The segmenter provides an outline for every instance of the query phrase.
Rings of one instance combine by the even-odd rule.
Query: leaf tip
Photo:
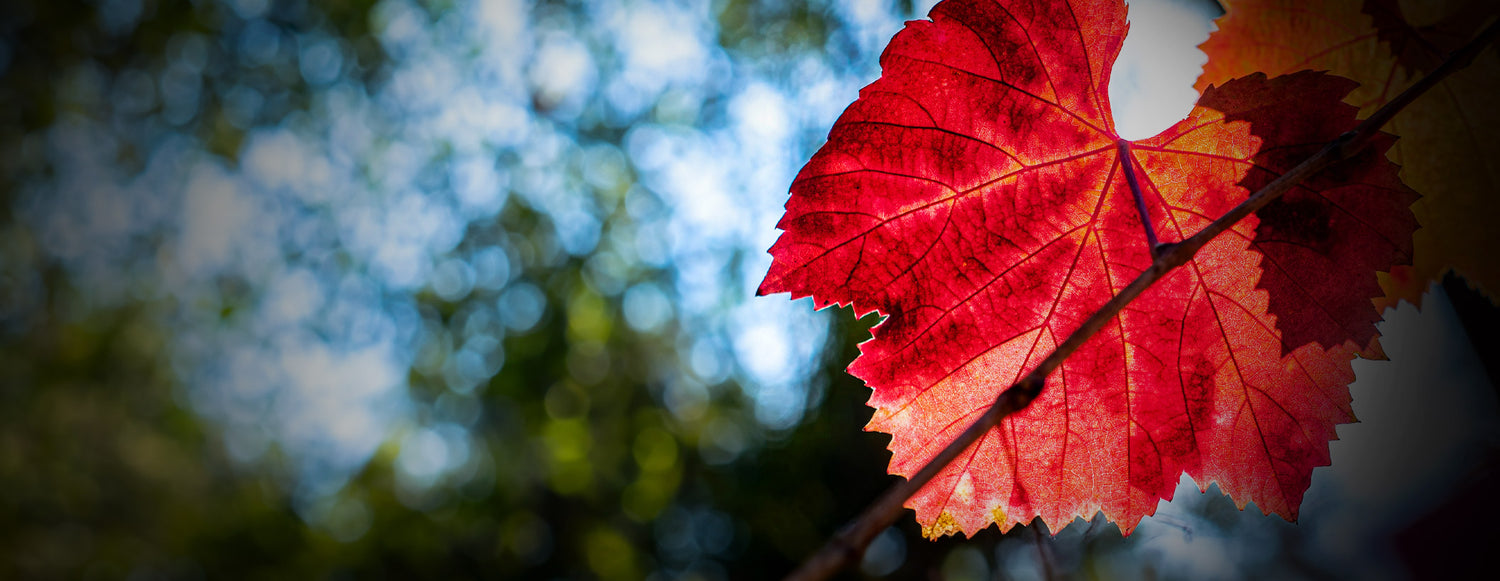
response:
[[[942,537],[961,532],[961,528],[954,516],[949,512],[943,511],[933,523],[929,525],[926,524],[922,525],[922,536],[927,539],[932,540],[936,540]]]

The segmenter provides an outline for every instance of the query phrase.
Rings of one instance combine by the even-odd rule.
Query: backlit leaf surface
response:
[[[1152,263],[1138,212],[1122,171],[1122,159],[1139,175],[1150,220],[1164,242],[1177,241],[1196,232],[1248,195],[1240,183],[1250,173],[1261,145],[1248,122],[1226,120],[1221,112],[1201,106],[1162,135],[1129,144],[1129,156],[1122,156],[1107,97],[1109,73],[1127,29],[1124,6],[1117,0],[1040,2],[946,1],[896,35],[881,58],[883,73],[837,121],[826,144],[797,176],[761,292],[812,296],[817,307],[851,303],[859,314],[877,310],[886,316],[849,370],[874,389],[869,404],[877,409],[867,428],[892,434],[890,472],[910,476],[1107,300]],[[1004,530],[1040,515],[1053,529],[1101,510],[1127,533],[1173,491],[1184,471],[1205,487],[1214,480],[1239,503],[1293,518],[1314,466],[1326,464],[1335,424],[1351,420],[1348,391],[1353,350],[1346,346],[1293,345],[1288,353],[1260,282],[1262,255],[1250,247],[1259,222],[1252,216],[1204,247],[1195,259],[1159,281],[1052,374],[1041,397],[987,434],[908,501],[927,534],[974,533],[994,521]],[[1225,94],[1219,106],[1254,109]]]
[[[1283,333],[1284,352],[1312,341],[1330,347],[1348,342],[1367,356],[1379,356],[1375,324],[1381,318],[1371,299],[1384,295],[1375,273],[1411,263],[1412,236],[1418,225],[1409,208],[1419,197],[1401,182],[1395,165],[1384,156],[1395,140],[1389,134],[1378,134],[1371,146],[1360,150],[1354,157],[1308,178],[1257,213],[1260,221],[1252,247],[1264,255],[1259,287],[1268,291],[1271,311]],[[1236,80],[1206,94],[1199,104],[1225,113],[1229,119],[1251,122],[1251,133],[1266,142],[1254,159],[1255,165],[1241,184],[1249,190],[1258,190],[1356,125],[1356,108],[1339,100],[1356,88],[1354,81],[1309,71],[1267,79],[1260,74]]]

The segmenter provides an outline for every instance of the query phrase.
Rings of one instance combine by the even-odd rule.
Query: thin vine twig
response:
[[[1465,46],[1452,54],[1437,68],[1387,103],[1356,127],[1328,144],[1318,152],[1262,188],[1196,234],[1178,243],[1164,243],[1155,248],[1153,264],[1091,316],[1030,373],[997,396],[989,409],[909,479],[893,486],[787,577],[787,581],[819,581],[827,579],[844,567],[859,560],[870,541],[899,517],[907,500],[982,436],[1008,416],[1026,408],[1042,391],[1046,377],[1144,291],[1171,271],[1189,261],[1205,244],[1309,177],[1334,163],[1349,158],[1366,146],[1379,130],[1406,106],[1452,73],[1465,67],[1500,33],[1500,20],[1491,23]]]

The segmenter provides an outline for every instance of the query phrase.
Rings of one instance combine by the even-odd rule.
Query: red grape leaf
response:
[[[1283,354],[1312,341],[1331,347],[1349,341],[1367,357],[1378,353],[1376,323],[1382,318],[1371,300],[1384,295],[1375,273],[1411,263],[1412,235],[1418,225],[1409,208],[1419,197],[1398,178],[1398,167],[1384,156],[1396,139],[1388,134],[1378,134],[1370,147],[1361,150],[1356,156],[1309,178],[1256,213],[1260,221],[1252,247],[1265,256],[1259,287],[1268,291],[1271,311],[1283,333]],[[1217,90],[1206,92],[1199,104],[1225,113],[1229,120],[1251,122],[1251,133],[1266,143],[1254,158],[1255,166],[1240,184],[1250,191],[1258,190],[1356,125],[1357,108],[1339,101],[1358,85],[1351,80],[1305,71],[1268,80],[1260,74],[1228,82]]]
[[[1118,0],[1043,2],[949,0],[896,35],[880,59],[883,72],[844,113],[794,182],[769,271],[758,292],[813,296],[816,308],[851,303],[858,314],[877,310],[886,316],[848,370],[871,386],[874,415],[866,428],[892,434],[890,472],[910,476],[1152,260],[1120,162],[1127,158],[1143,183],[1146,211],[1164,242],[1192,235],[1248,195],[1241,185],[1260,146],[1248,123],[1226,121],[1221,112],[1203,107],[1157,137],[1120,146],[1107,100],[1108,77],[1126,31],[1125,8]],[[1101,510],[1127,534],[1189,473],[1203,487],[1214,481],[1242,507],[1252,499],[1263,510],[1294,518],[1314,466],[1326,464],[1335,424],[1349,421],[1350,348],[1301,345],[1287,355],[1265,292],[1257,289],[1262,256],[1249,247],[1259,221],[1253,215],[1202,248],[1196,258],[1160,280],[1051,375],[1040,398],[990,431],[908,501],[928,536],[977,531],[995,521],[1004,530],[1039,516],[1054,529]]]

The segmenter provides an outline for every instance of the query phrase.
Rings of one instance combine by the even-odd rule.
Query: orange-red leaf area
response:
[[[1120,0],[1049,2],[948,0],[895,36],[881,58],[883,73],[844,113],[794,182],[769,272],[758,292],[813,296],[816,308],[850,303],[860,315],[876,309],[886,316],[848,370],[872,387],[870,429],[892,434],[890,472],[910,476],[1152,261],[1134,199],[1122,174],[1122,161],[1136,168],[1149,221],[1165,243],[1192,235],[1249,195],[1243,184],[1278,158],[1256,133],[1257,103],[1244,101],[1266,91],[1263,77],[1204,99],[1251,121],[1235,121],[1203,105],[1158,136],[1119,149],[1107,95],[1109,74],[1128,26]],[[1283,345],[1283,335],[1262,284],[1262,254],[1253,246],[1261,221],[1252,215],[1209,244],[1126,308],[1051,375],[1040,398],[986,434],[908,501],[928,536],[975,532],[996,521],[1003,531],[1039,516],[1054,530],[1101,510],[1127,534],[1173,490],[1184,472],[1204,487],[1215,481],[1243,508],[1248,501],[1292,520],[1315,467],[1326,464],[1335,424],[1351,421],[1348,389],[1353,343]],[[1348,86],[1321,75],[1297,105],[1326,111]],[[1315,135],[1292,132],[1294,149]],[[1314,276],[1292,270],[1293,281]]]
[[[1412,262],[1412,236],[1419,224],[1409,208],[1419,197],[1398,178],[1399,167],[1384,156],[1396,138],[1383,133],[1355,156],[1311,177],[1258,212],[1259,223],[1252,248],[1264,255],[1259,286],[1269,293],[1269,309],[1283,334],[1283,354],[1312,341],[1330,347],[1346,343],[1368,357],[1380,355],[1375,324],[1382,319],[1372,300],[1384,294],[1374,273]],[[1198,105],[1221,111],[1230,121],[1249,121],[1252,134],[1265,143],[1253,159],[1254,165],[1240,183],[1249,191],[1258,190],[1356,125],[1357,108],[1340,101],[1358,85],[1354,81],[1306,70],[1268,80],[1260,74],[1228,82],[1223,87],[1206,91]]]

